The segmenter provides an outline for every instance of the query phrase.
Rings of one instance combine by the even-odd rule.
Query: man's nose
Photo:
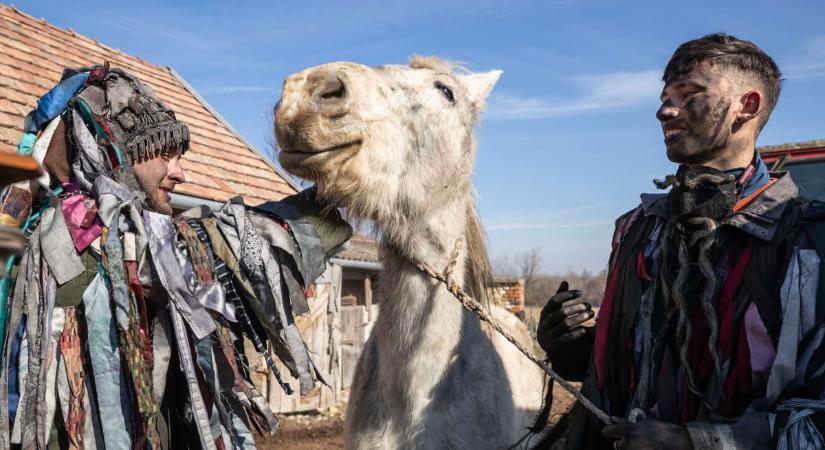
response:
[[[168,178],[178,184],[184,183],[186,181],[184,171],[180,163],[180,157],[175,157],[169,160],[168,169]]]
[[[679,113],[679,109],[675,106],[669,101],[663,103],[657,111],[656,114],[657,119],[662,122],[673,119],[677,117]]]

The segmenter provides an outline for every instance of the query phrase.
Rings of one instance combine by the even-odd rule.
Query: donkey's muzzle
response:
[[[357,140],[361,136],[350,136],[345,130],[354,97],[350,84],[352,67],[346,63],[332,63],[308,69],[288,77],[284,84],[280,100],[275,110],[275,134],[281,150],[288,152],[317,153]]]

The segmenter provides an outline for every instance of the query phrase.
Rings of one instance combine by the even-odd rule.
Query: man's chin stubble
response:
[[[147,204],[151,210],[157,213],[169,216],[173,215],[173,211],[170,205],[166,203],[162,203],[153,198],[147,198]]]

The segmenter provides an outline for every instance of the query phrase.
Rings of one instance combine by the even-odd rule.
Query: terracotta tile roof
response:
[[[366,236],[360,235],[354,235],[345,249],[334,255],[337,258],[358,261],[375,262],[379,262],[378,253],[378,243],[374,240]]]
[[[189,182],[178,186],[176,193],[218,201],[224,201],[236,195],[242,195],[248,204],[256,204],[266,200],[276,200],[296,192],[297,186],[261,155],[210,107],[174,70],[156,65],[113,49],[69,29],[64,30],[20,12],[13,7],[0,5],[0,152],[14,152],[21,135],[25,115],[36,106],[36,101],[59,81],[63,68],[88,66],[109,61],[112,67],[120,67],[138,76],[142,82],[152,87],[158,95],[191,130],[191,148],[181,161]]]
[[[825,148],[825,138],[816,140],[794,143],[788,143],[777,145],[771,145],[758,147],[758,149],[761,153],[782,152],[780,151],[798,150],[812,148]]]

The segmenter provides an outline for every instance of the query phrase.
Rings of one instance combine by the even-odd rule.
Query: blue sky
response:
[[[660,72],[679,43],[711,32],[727,32],[755,42],[776,59],[787,78],[780,101],[759,141],[760,145],[825,138],[825,27],[825,1],[676,2],[568,0],[523,2],[500,0],[452,1],[224,1],[128,2],[87,0],[69,7],[65,2],[28,0],[16,4],[21,10],[153,62],[173,67],[252,143],[264,151],[272,151],[271,112],[285,77],[306,67],[340,59],[372,65],[405,62],[411,54],[436,55],[469,63],[474,70],[502,69],[505,73],[494,91],[479,130],[479,152],[476,175],[480,213],[487,228],[493,257],[540,247],[546,272],[605,268],[613,219],[636,204],[640,192],[654,190],[650,179],[672,173],[674,166],[665,159],[661,133],[654,115],[658,101]]]

